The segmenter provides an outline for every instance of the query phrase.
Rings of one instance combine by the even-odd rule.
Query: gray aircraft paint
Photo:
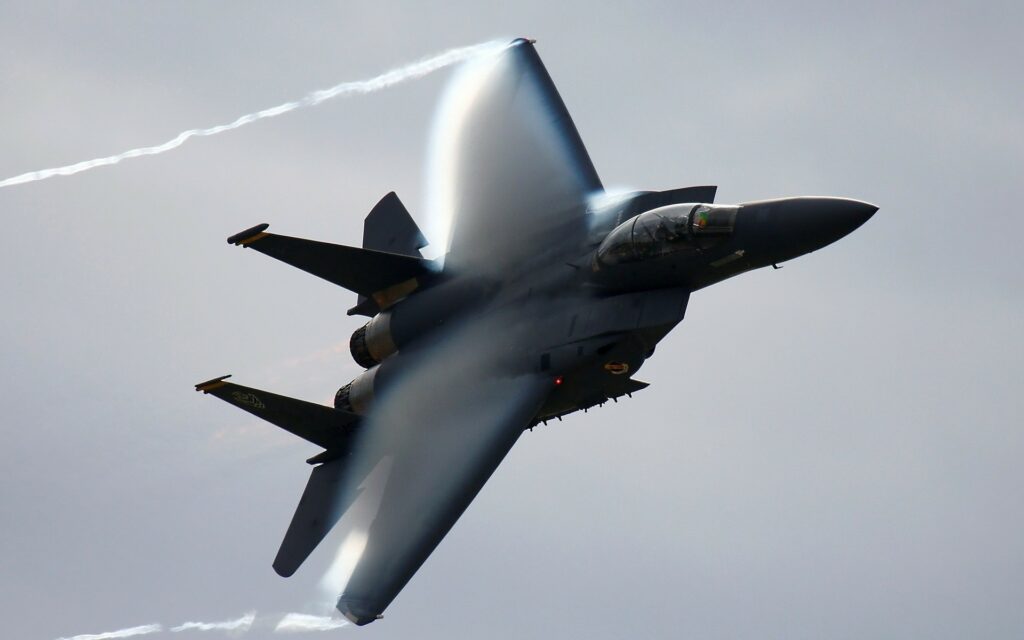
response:
[[[325,447],[298,507],[274,566],[280,574],[290,577],[339,519],[349,520],[339,559],[337,609],[358,626],[377,620],[450,529],[526,428],[642,390],[648,384],[632,378],[660,341],[683,317],[691,292],[747,271],[791,259],[832,243],[860,226],[878,210],[874,205],[842,198],[786,198],[728,206],[687,202],[695,194],[713,195],[714,188],[681,189],[661,194],[659,203],[649,193],[621,199],[609,210],[591,210],[601,183],[564,105],[531,42],[521,38],[487,59],[468,87],[451,137],[449,192],[454,235],[442,270],[412,255],[421,235],[389,193],[367,218],[368,231],[383,207],[392,207],[397,232],[406,238],[404,255],[381,252],[374,246],[359,249],[275,235],[263,224],[231,236],[228,242],[264,253],[361,294],[360,307],[372,300],[386,322],[374,320],[352,337],[352,357],[373,367],[337,392],[334,411],[240,387],[219,377],[196,387]],[[363,233],[379,247],[376,233]]]
[[[7,3],[0,11],[4,37],[1,176],[117,151],[303,94],[341,78],[363,78],[431,52],[511,32],[534,36],[607,187],[628,190],[715,183],[725,203],[800,193],[863,196],[885,206],[875,220],[829,249],[696,292],[684,320],[637,375],[653,384],[640,395],[526,432],[450,534],[390,608],[387,623],[339,632],[402,637],[839,637],[1020,638],[1021,485],[1021,281],[1013,239],[1020,236],[1021,86],[1014,79],[1023,7],[1016,3],[674,4],[552,4],[527,1],[501,7],[456,2],[442,13],[435,6],[295,5],[288,12],[223,4],[188,13],[160,5]],[[4,419],[0,605],[7,638],[53,638],[148,623],[231,619],[248,610],[300,612],[341,540],[334,533],[294,577],[283,581],[268,567],[310,469],[299,462],[319,449],[235,409],[195,395],[188,383],[230,370],[249,384],[329,405],[337,386],[360,371],[347,355],[347,336],[366,319],[344,317],[355,296],[295,270],[223,245],[224,236],[263,220],[282,232],[359,246],[363,214],[393,188],[423,225],[426,135],[445,73],[388,92],[300,112],[117,168],[2,190]],[[247,638],[280,637],[254,627]]]

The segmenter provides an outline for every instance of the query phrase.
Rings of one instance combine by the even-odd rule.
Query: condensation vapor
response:
[[[327,616],[319,616],[297,613],[289,613],[275,626],[275,632],[282,633],[294,632],[327,631],[337,629],[345,626],[349,624],[347,621]]]
[[[343,96],[372,93],[412,79],[419,78],[451,65],[489,51],[500,49],[504,44],[493,41],[464,47],[454,48],[444,52],[386,72],[370,79],[345,82],[326,89],[311,92],[300,99],[240,116],[231,123],[200,129],[191,129],[180,133],[172,139],[159,145],[132,149],[116,155],[88,160],[65,166],[28,172],[0,181],[0,188],[38,181],[53,177],[71,175],[94,168],[117,164],[126,159],[159,154],[175,149],[191,138],[211,136],[238,128],[256,121],[278,116],[302,108],[315,106],[331,99]]]
[[[427,257],[442,258],[447,249],[454,220],[453,215],[457,197],[457,186],[454,182],[462,133],[461,129],[467,113],[472,109],[477,94],[498,59],[493,55],[487,56],[479,55],[460,67],[446,87],[434,116],[428,149],[426,168],[426,182],[427,236],[431,242],[427,250],[431,252]],[[492,47],[486,51],[493,54],[499,52],[502,48]]]
[[[163,627],[159,624],[148,624],[107,632],[88,634],[83,634],[70,637],[59,638],[59,640],[111,640],[151,634],[161,632]]]
[[[192,631],[234,631],[243,632],[249,630],[256,618],[256,612],[250,612],[237,619],[220,622],[186,622],[169,630],[173,632]]]
[[[165,629],[163,625],[157,623],[132,627],[108,632],[85,634],[59,638],[58,640],[115,640],[165,632],[175,633],[186,632],[225,632],[229,635],[245,634],[259,621],[265,630],[272,624],[274,633],[299,633],[328,631],[338,629],[349,624],[346,620],[329,616],[322,616],[299,613],[287,613],[280,617],[275,624],[271,621],[278,616],[258,616],[254,610],[236,619],[217,622],[186,622],[174,627]]]

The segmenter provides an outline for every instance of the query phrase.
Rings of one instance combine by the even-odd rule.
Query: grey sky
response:
[[[501,9],[468,3],[380,6],[376,3],[274,4],[0,3],[0,178],[148,145],[343,81],[361,79],[440,50],[503,36],[533,36],[606,185],[639,189],[718,183],[720,202],[803,194],[861,197],[882,207],[870,223],[836,245],[773,270],[749,274],[694,295],[685,321],[637,376],[653,385],[634,399],[528,433],[380,623],[334,633],[372,637],[1012,638],[1024,636],[1024,456],[1022,222],[1014,207],[1024,199],[1023,9],[1019,3],[781,3],[510,4]],[[192,390],[193,382],[230,372],[241,382],[324,403],[357,372],[345,345],[360,321],[344,316],[354,296],[270,259],[226,245],[224,237],[261,221],[282,233],[358,245],[363,215],[392,188],[422,220],[425,158],[433,109],[447,76],[444,72],[378,94],[339,100],[110,168],[0,190],[1,366],[4,414],[0,435],[0,637],[41,640],[137,625],[303,611],[332,555],[332,537],[291,580],[280,579],[269,567],[307,476],[312,447]],[[277,637],[255,628],[247,638]]]

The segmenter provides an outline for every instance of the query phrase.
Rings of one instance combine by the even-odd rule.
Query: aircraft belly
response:
[[[657,342],[684,317],[689,291],[678,289],[668,289],[657,291],[626,294],[591,301],[567,318],[559,314],[559,319],[568,325],[562,342],[546,349],[539,355],[538,368],[556,380],[556,389],[551,393],[535,419],[540,421],[590,407],[645,388],[647,384],[631,379],[651,354]]]

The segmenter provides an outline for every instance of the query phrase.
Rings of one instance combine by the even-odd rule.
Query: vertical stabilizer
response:
[[[418,258],[422,257],[420,249],[429,243],[395,192],[393,191],[385,195],[374,207],[364,220],[363,248],[373,250],[400,254]],[[359,294],[356,309],[360,309],[366,306],[367,298]],[[373,315],[372,311],[365,315]]]
[[[421,231],[394,191],[390,192],[382,198],[366,217],[364,223],[363,248],[418,257],[422,257],[419,250],[428,244]]]

